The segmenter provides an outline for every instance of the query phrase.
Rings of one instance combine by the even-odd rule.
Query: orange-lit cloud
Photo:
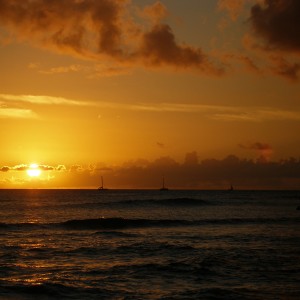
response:
[[[40,70],[39,72],[43,74],[58,74],[74,72],[78,72],[82,70],[82,67],[79,65],[71,65],[69,66],[63,66],[50,68],[49,70]],[[36,66],[35,68],[37,68]]]
[[[38,115],[31,110],[29,109],[18,108],[0,107],[0,118],[13,118],[32,119],[36,119]]]
[[[211,119],[223,121],[236,121],[257,122],[270,121],[274,120],[279,121],[300,121],[300,111],[295,110],[293,111],[279,109],[268,107],[247,107],[214,105],[191,104],[187,103],[183,104],[179,103],[169,103],[147,104],[140,103],[140,104],[127,105],[126,109],[141,111],[155,112],[159,113],[163,112],[192,113],[198,113],[203,115]]]
[[[148,18],[151,22],[158,23],[168,15],[168,11],[165,5],[160,2],[161,1],[156,1],[154,4],[146,6],[140,13],[141,16],[145,18]]]
[[[8,166],[4,166],[0,168],[1,173],[2,172],[17,171],[25,171],[32,167],[31,166],[30,164],[19,164],[21,165]],[[37,168],[43,171],[57,171],[66,170],[66,167],[63,165],[54,166],[39,164],[37,164],[36,167]]]
[[[57,97],[41,95],[16,95],[4,94],[0,94],[0,99],[8,101],[21,102],[44,105],[62,105],[83,106],[87,106],[92,104],[86,101],[79,101],[71,99],[67,99],[62,97]]]
[[[75,106],[92,106],[96,104],[86,101],[80,101],[61,97],[57,97],[41,95],[18,95],[4,94],[0,94],[0,118],[4,118],[35,119],[39,119],[39,115],[30,108],[19,107],[21,102],[22,103],[40,105],[52,105]]]
[[[236,20],[243,8],[245,3],[245,0],[219,0],[218,4],[218,8],[221,10],[224,10],[228,12],[232,20]]]
[[[82,171],[83,169],[81,165],[72,165],[69,170],[71,172],[73,172]]]
[[[21,171],[26,171],[29,167],[29,165],[21,164],[19,165],[18,165],[11,167],[12,170]]]
[[[142,26],[145,21],[141,20],[142,23],[135,23],[129,13],[132,4],[126,0],[92,0],[78,1],[70,0],[45,2],[41,0],[32,1],[28,0],[20,1],[0,0],[0,26],[14,36],[20,41],[24,41],[63,53],[68,53],[86,59],[97,61],[105,57],[121,64],[144,65],[157,67],[164,66],[169,66],[176,69],[190,69],[210,74],[219,75],[224,71],[221,63],[215,63],[213,59],[199,48],[194,47],[178,42],[170,26],[159,22],[167,13],[166,9],[162,3],[158,1],[151,6],[146,7],[143,11],[144,17],[157,21],[149,26]],[[60,72],[67,71],[66,69],[57,69],[52,71]]]

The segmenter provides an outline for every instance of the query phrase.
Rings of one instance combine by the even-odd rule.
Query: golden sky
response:
[[[55,0],[51,1],[33,0],[0,0],[0,121],[1,125],[0,188],[49,188],[96,188],[102,175],[107,185],[113,188],[155,188],[161,184],[162,173],[170,185],[175,188],[222,188],[233,181],[242,188],[299,188],[300,110],[300,2],[296,0],[160,0]],[[265,175],[261,178],[262,167]]]

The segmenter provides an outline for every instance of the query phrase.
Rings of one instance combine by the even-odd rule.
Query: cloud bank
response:
[[[164,175],[166,184],[169,188],[176,189],[226,189],[232,184],[238,189],[299,189],[300,179],[300,159],[293,158],[277,161],[263,160],[259,155],[264,152],[272,150],[271,146],[257,142],[257,143],[241,146],[248,150],[257,151],[257,159],[242,159],[234,155],[229,155],[223,159],[207,159],[199,160],[197,152],[193,151],[185,155],[184,161],[180,163],[168,156],[161,157],[153,161],[141,159],[125,163],[119,166],[104,167],[101,163],[93,165],[84,166],[76,164],[69,166],[59,165],[55,166],[47,165],[38,165],[42,172],[40,178],[31,179],[27,177],[19,178],[18,175],[24,173],[29,167],[28,165],[6,166],[0,167],[0,186],[20,187],[57,188],[92,188],[96,189],[100,184],[100,177],[104,176],[105,186],[109,188],[141,188],[160,189],[162,182],[162,178]],[[17,175],[10,176],[10,174],[17,171]]]

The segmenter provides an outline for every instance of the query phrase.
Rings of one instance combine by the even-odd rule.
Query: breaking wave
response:
[[[294,222],[295,223],[300,223],[300,217],[295,218],[240,218],[218,219],[189,220],[167,219],[138,219],[116,218],[107,218],[85,219],[75,219],[57,223],[0,223],[0,229],[4,230],[15,229],[52,229],[59,228],[77,230],[109,230],[142,228],[161,227],[195,226],[216,225],[232,225],[255,224],[278,224]]]

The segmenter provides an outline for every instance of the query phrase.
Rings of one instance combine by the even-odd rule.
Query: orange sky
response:
[[[169,185],[175,188],[222,188],[234,180],[242,188],[298,188],[299,151],[300,91],[299,81],[300,71],[300,5],[298,0],[281,1],[277,0],[191,0],[187,1],[175,0],[154,1],[148,0],[106,0],[22,1],[0,0],[0,113],[1,131],[0,188],[56,187],[93,188],[99,186],[100,176],[104,174],[107,185],[114,188],[155,188],[161,184],[162,174],[168,174]],[[35,162],[41,171],[40,176],[30,176],[26,171]],[[262,162],[266,164],[265,179],[258,179]],[[237,167],[235,176],[223,170],[226,164],[233,168]],[[281,170],[275,177],[271,161]],[[238,157],[238,161],[226,160],[230,154]],[[214,160],[218,165],[204,164],[208,159]],[[252,160],[253,165],[245,165],[245,160]]]

